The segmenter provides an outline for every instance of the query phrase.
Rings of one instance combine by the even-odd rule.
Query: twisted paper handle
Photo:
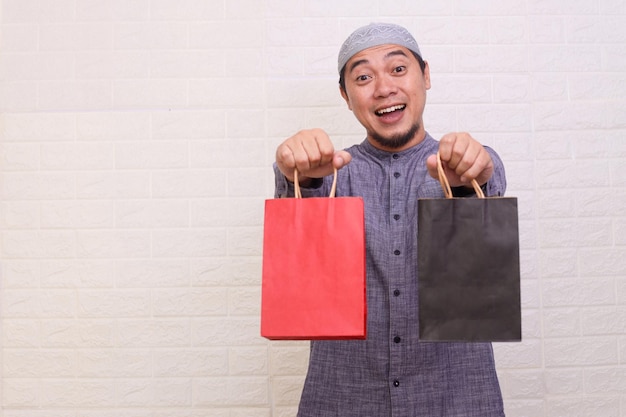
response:
[[[443,190],[446,198],[452,198],[453,196],[452,191],[447,178],[444,171],[439,151],[437,153],[437,168],[439,180]],[[471,182],[473,187],[478,198],[485,198],[483,191],[480,186],[474,178]]]
[[[300,189],[298,178],[298,173],[297,169],[294,169],[294,188],[295,198],[302,198],[301,190]],[[334,167],[332,187],[331,188],[329,197],[334,198],[336,193],[337,177],[337,168]]]

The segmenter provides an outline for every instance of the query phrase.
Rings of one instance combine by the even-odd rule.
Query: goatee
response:
[[[412,140],[420,128],[420,123],[415,123],[407,132],[394,135],[390,137],[385,137],[375,132],[369,132],[369,136],[376,142],[382,146],[387,148],[394,149],[402,148]]]

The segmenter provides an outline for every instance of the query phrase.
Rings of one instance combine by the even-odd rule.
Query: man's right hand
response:
[[[333,173],[334,168],[340,169],[351,161],[351,155],[347,152],[342,150],[336,151],[328,135],[321,129],[311,129],[309,130],[303,130],[285,140],[276,150],[276,162],[278,167],[283,174],[289,181],[293,182],[294,178],[294,168],[298,170],[298,174],[299,183],[304,186],[314,178],[321,178]]]

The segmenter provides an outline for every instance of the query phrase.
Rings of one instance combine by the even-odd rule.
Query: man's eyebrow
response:
[[[399,55],[407,57],[407,54],[403,51],[399,49],[397,50],[391,51],[385,55],[384,59],[387,59],[391,57]],[[349,68],[349,72],[352,72],[357,66],[369,63],[369,60],[365,59],[361,59],[356,61],[351,64]]]
[[[408,57],[406,53],[404,51],[400,50],[394,50],[385,55],[385,59],[387,59],[393,56],[399,55],[403,56]]]
[[[349,72],[352,72],[356,67],[360,65],[369,63],[369,60],[365,59],[360,59],[362,60],[358,60],[352,63],[349,69]]]

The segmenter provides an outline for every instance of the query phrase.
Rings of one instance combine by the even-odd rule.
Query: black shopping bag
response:
[[[439,176],[446,198],[440,199],[420,199],[418,205],[418,247],[419,333],[421,341],[463,341],[470,342],[493,341],[521,341],[519,242],[517,199],[513,197],[485,197],[478,184],[472,181],[478,198],[453,198],[438,155]]]

